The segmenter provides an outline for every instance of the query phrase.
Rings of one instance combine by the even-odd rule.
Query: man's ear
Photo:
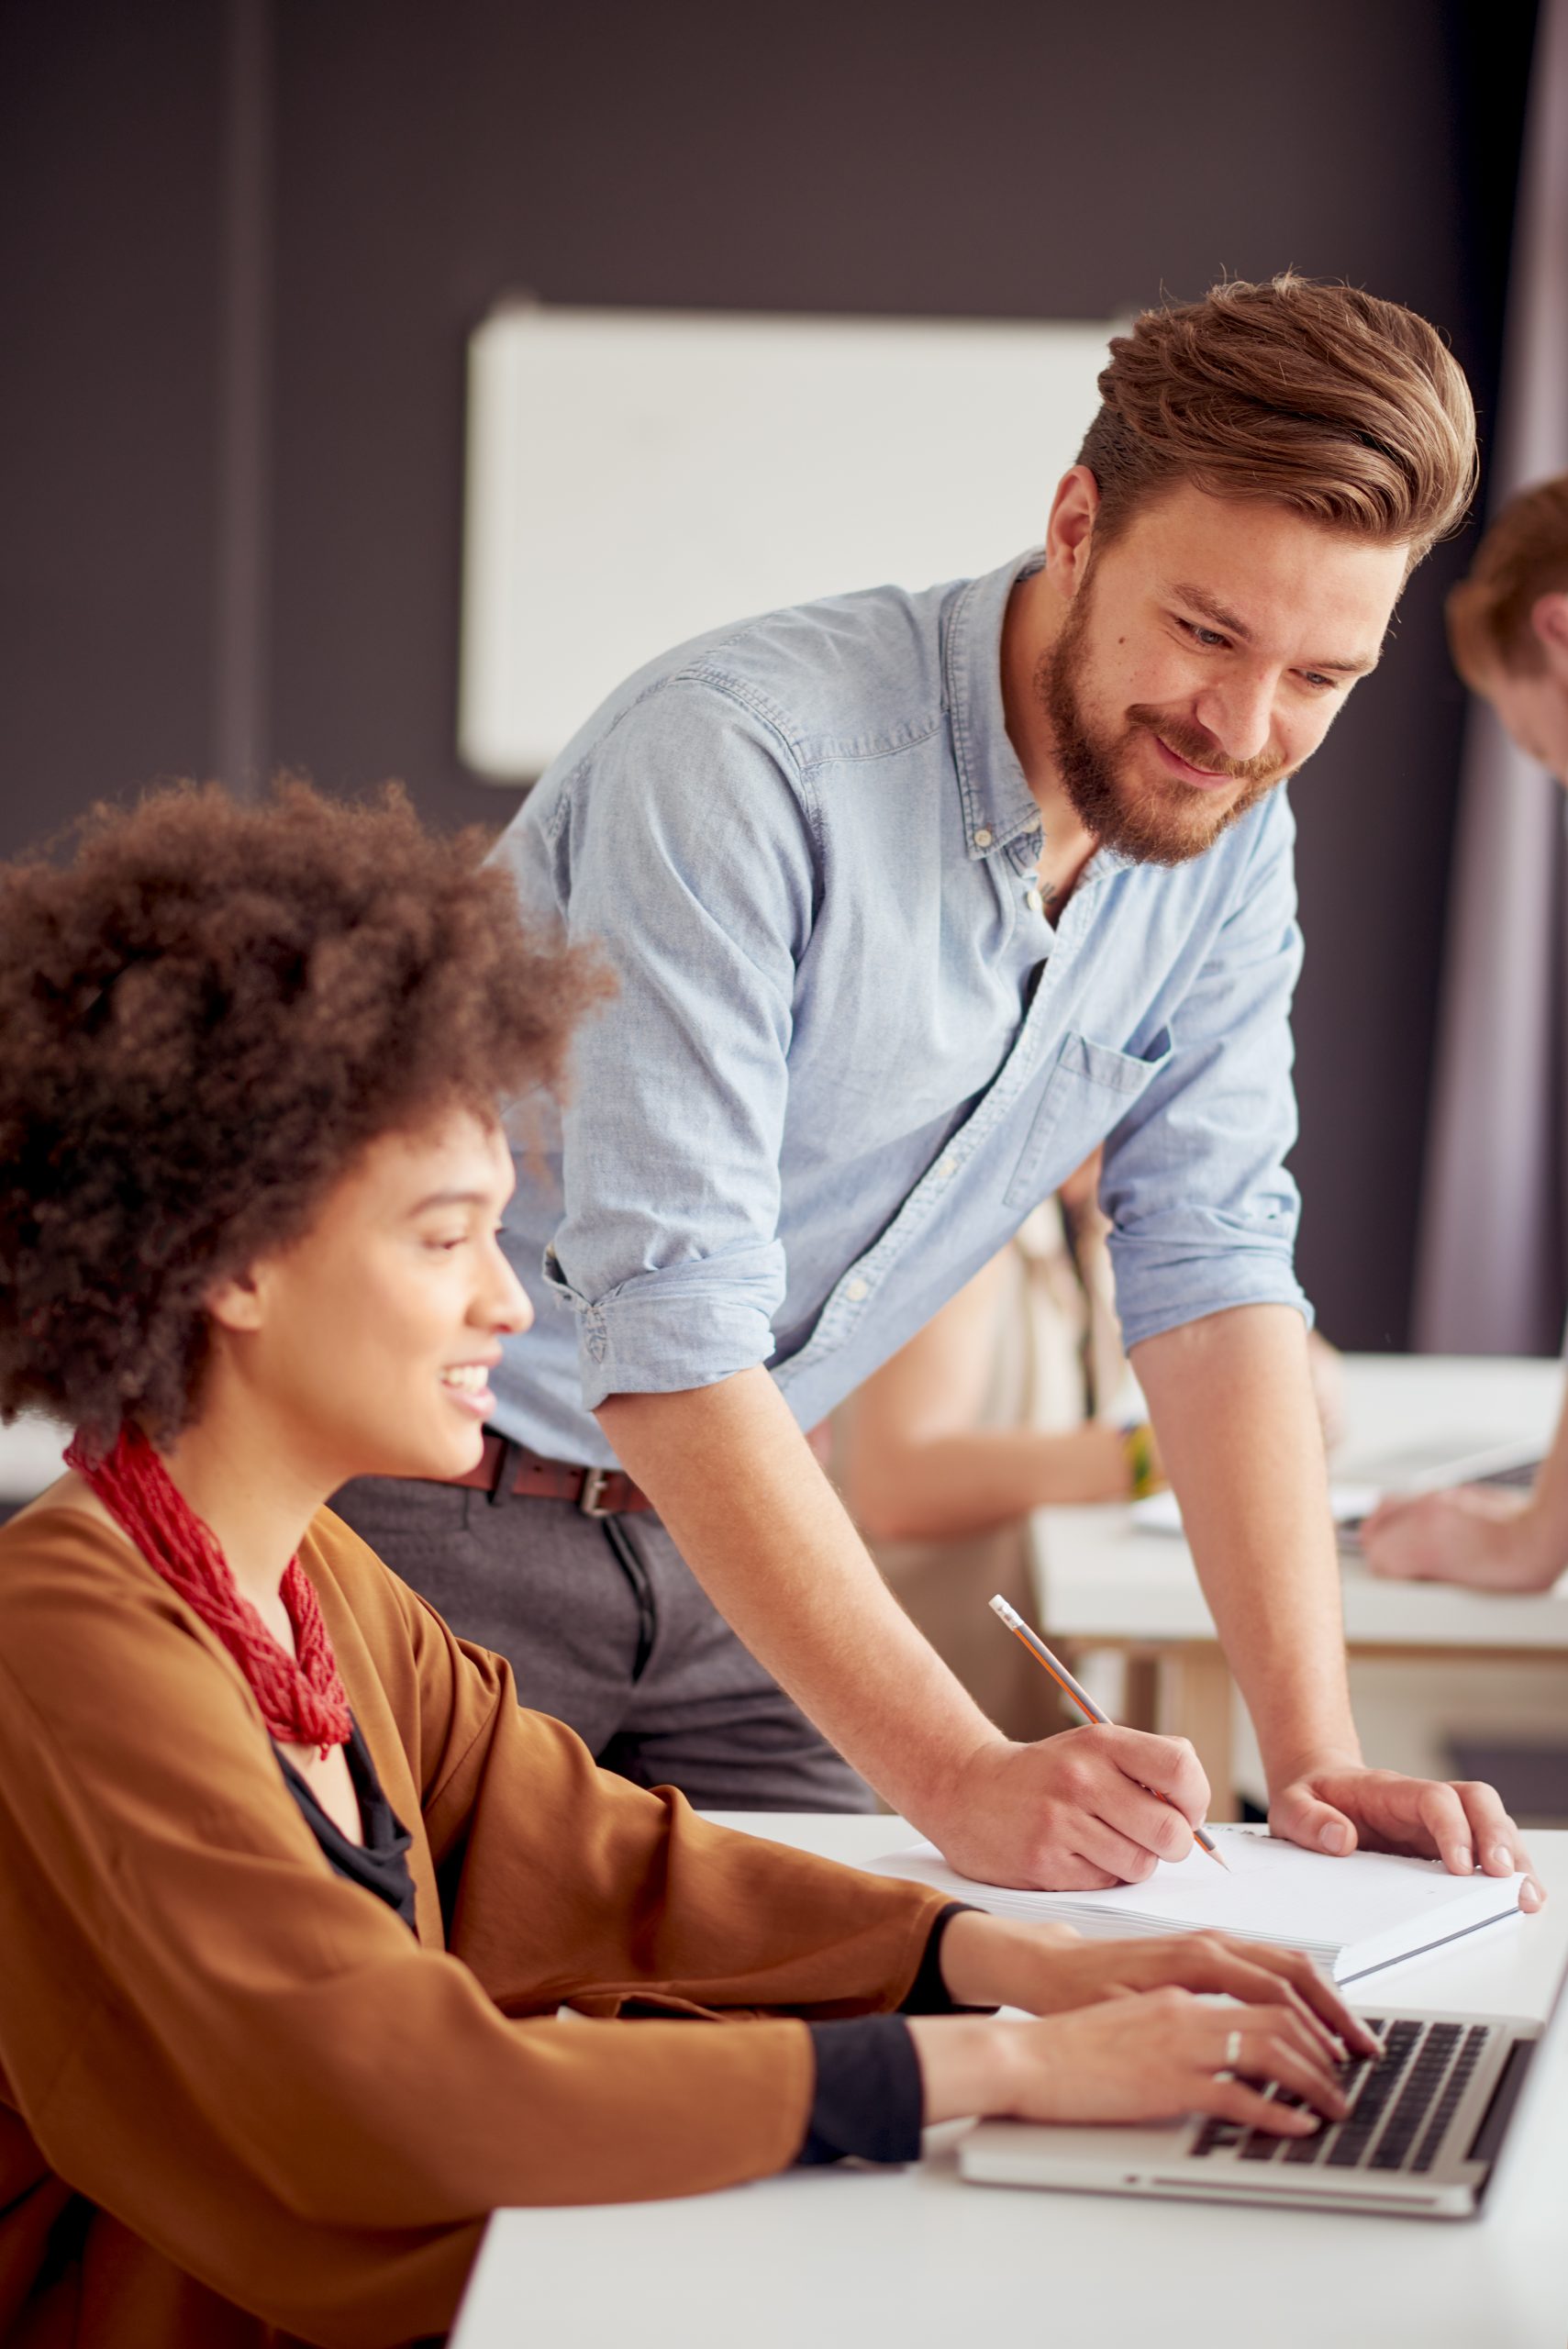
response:
[[[1568,686],[1568,592],[1553,591],[1538,597],[1531,609],[1530,621],[1532,631],[1545,652],[1549,667],[1562,684]]]
[[[1075,464],[1061,480],[1052,501],[1046,538],[1046,570],[1055,586],[1066,598],[1077,595],[1086,575],[1100,495],[1095,476],[1086,465]]]
[[[204,1308],[210,1319],[228,1330],[247,1332],[260,1329],[265,1317],[261,1285],[253,1268],[225,1278],[215,1284],[204,1298]]]

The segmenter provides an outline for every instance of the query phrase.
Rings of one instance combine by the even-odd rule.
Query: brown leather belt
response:
[[[445,1481],[462,1486],[485,1490],[496,1505],[514,1497],[570,1500],[590,1518],[652,1509],[654,1504],[623,1471],[584,1467],[544,1458],[486,1430],[481,1459],[472,1470]]]

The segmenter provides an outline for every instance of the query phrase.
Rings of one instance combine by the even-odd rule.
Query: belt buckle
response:
[[[605,1518],[616,1512],[602,1503],[600,1497],[615,1471],[596,1467],[584,1469],[583,1484],[577,1505],[579,1511],[586,1517],[595,1519]]]

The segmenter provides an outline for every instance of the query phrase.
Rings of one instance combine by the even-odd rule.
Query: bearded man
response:
[[[525,1702],[567,1719],[606,1763],[719,1809],[858,1808],[871,1785],[973,1876],[1024,1886],[1107,1886],[1186,1852],[1208,1788],[1184,1742],[1106,1726],[1014,1744],[986,1720],[890,1598],[806,1443],[807,1431],[931,1316],[1102,1141],[1119,1314],[1221,1636],[1261,1737],[1276,1831],[1330,1853],[1373,1842],[1501,1871],[1521,1864],[1517,1836],[1490,1788],[1446,1787],[1364,1769],[1346,1695],[1336,1562],[1293,1250],[1298,1198],[1283,1163],[1295,1135],[1288,1012],[1299,960],[1285,779],[1304,763],[1379,651],[1408,571],[1463,516],[1475,475],[1473,412],[1461,371],[1424,321],[1354,290],[1284,277],[1148,315],[1112,343],[1098,416],[1052,501],[1044,546],[987,576],[917,594],[884,587],[743,621],[677,648],[615,692],[538,784],[500,846],[527,903],[606,952],[619,995],[578,1045],[573,1099],[511,1210],[509,1254],[540,1308],[529,1350],[499,1364],[483,1491],[405,1483],[349,1487],[344,1513],[459,1628],[513,1659]]]

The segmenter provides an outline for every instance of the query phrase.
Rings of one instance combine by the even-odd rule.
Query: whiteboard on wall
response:
[[[628,673],[679,640],[757,611],[887,582],[915,588],[986,570],[1041,538],[1051,493],[1094,414],[1112,324],[917,321],[573,308],[527,303],[495,311],[470,339],[459,751],[468,767],[498,782],[537,776],[602,698]]]

